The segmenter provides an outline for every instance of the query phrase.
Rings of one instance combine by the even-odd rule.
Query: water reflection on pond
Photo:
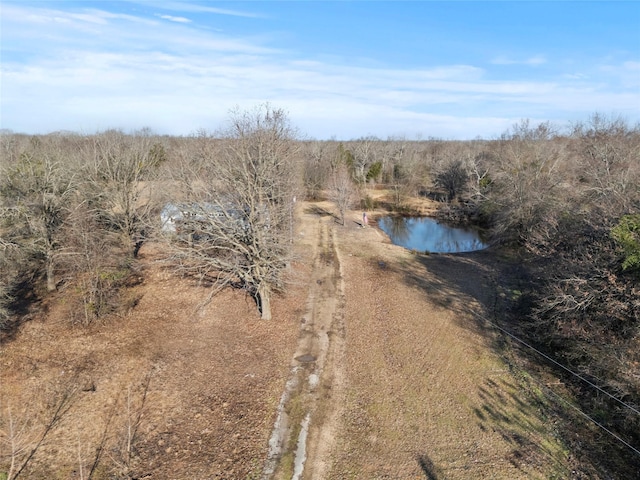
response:
[[[483,249],[488,246],[480,237],[476,230],[458,227],[452,227],[427,217],[407,217],[390,216],[379,218],[378,223],[379,227],[388,235],[393,243],[417,251],[426,251],[434,253],[457,253],[474,251]]]

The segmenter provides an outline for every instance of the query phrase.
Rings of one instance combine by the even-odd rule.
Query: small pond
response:
[[[481,250],[489,246],[481,239],[478,231],[470,228],[452,227],[428,217],[408,217],[388,216],[378,219],[378,225],[390,238],[393,243],[412,250],[423,252],[427,251],[433,253],[459,253]]]

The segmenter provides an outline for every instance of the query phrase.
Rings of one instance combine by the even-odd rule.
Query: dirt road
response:
[[[301,334],[294,356],[290,375],[278,409],[274,430],[269,442],[269,452],[262,478],[324,478],[328,464],[327,454],[330,450],[344,392],[344,375],[342,361],[344,354],[344,289],[339,257],[335,240],[335,228],[332,222],[320,218],[315,222],[306,222],[303,234],[317,240],[313,244],[313,267],[305,313],[301,321]]]

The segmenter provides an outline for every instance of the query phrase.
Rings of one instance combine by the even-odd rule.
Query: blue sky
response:
[[[420,1],[285,2],[137,1],[58,1],[0,0],[1,80],[0,128],[27,133],[45,133],[65,129],[87,134],[114,127],[127,131],[148,127],[160,134],[188,135],[199,129],[214,130],[222,125],[233,107],[250,108],[264,101],[287,111],[293,124],[308,138],[354,139],[362,136],[460,139],[498,136],[518,120],[550,121],[562,126],[588,118],[593,112],[622,116],[633,124],[640,121],[640,1],[446,2]]]

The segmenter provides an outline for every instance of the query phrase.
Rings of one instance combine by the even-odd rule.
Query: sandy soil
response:
[[[302,479],[447,478],[566,478],[566,453],[556,439],[537,393],[502,360],[496,335],[483,320],[490,314],[497,280],[490,253],[417,256],[391,244],[375,226],[376,212],[370,212],[371,227],[360,228],[361,212],[349,212],[345,227],[336,223],[330,203],[298,203],[296,238],[297,261],[291,265],[289,291],[273,301],[274,321],[261,322],[251,299],[237,291],[224,291],[205,306],[206,289],[163,270],[151,245],[142,249],[145,281],[130,292],[139,302],[129,314],[86,329],[69,327],[62,298],[51,300],[46,314],[24,324],[18,336],[0,346],[1,383],[0,430],[19,432],[0,446],[0,472],[9,470],[12,449],[17,463],[31,452],[63,398],[68,398],[56,423],[29,462],[21,477],[37,479],[120,478],[175,479],[298,478]]]

